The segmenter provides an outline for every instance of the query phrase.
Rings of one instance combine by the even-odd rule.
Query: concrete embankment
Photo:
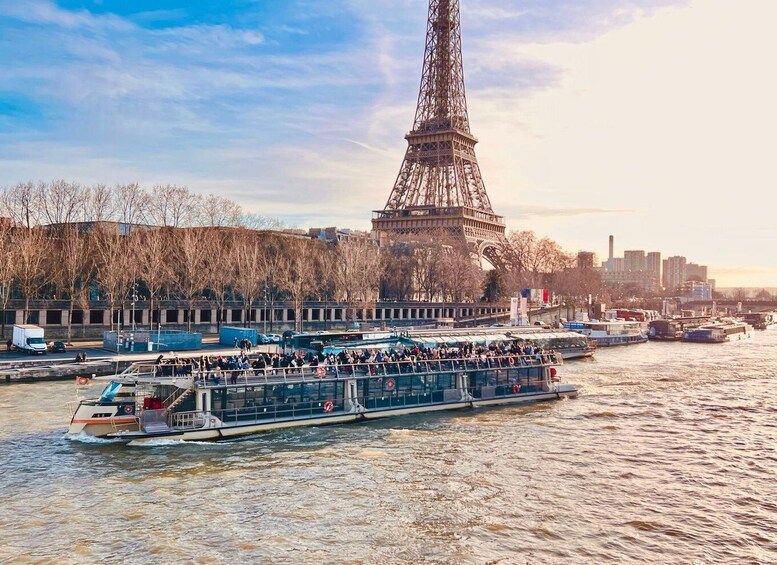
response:
[[[123,370],[129,365],[130,361],[97,360],[85,363],[46,364],[15,367],[0,366],[0,384],[9,384],[23,382],[31,382],[74,379],[79,376],[101,376],[114,374]]]
[[[86,363],[77,363],[70,360],[38,358],[34,360],[22,359],[7,360],[0,362],[0,385],[27,382],[39,382],[74,379],[79,376],[87,377],[113,375],[124,370],[132,363],[155,360],[158,356],[158,351],[151,354],[145,353],[97,356],[92,354]],[[213,344],[196,351],[180,352],[178,356],[184,358],[206,356],[231,355],[237,353],[236,349]],[[261,351],[273,353],[280,350],[275,346],[262,346],[254,348],[253,352]],[[165,357],[170,357],[171,353],[164,353]]]

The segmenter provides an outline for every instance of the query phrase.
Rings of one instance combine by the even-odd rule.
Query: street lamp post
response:
[[[264,290],[264,295],[263,318],[263,334],[266,335],[267,333],[267,299],[268,293],[267,284],[265,281]]]
[[[136,311],[135,307],[138,300],[137,287],[137,283],[133,283],[133,290],[131,306],[132,328],[133,334],[136,329]]]

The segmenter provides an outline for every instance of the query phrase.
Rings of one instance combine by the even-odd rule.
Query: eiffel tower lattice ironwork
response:
[[[438,233],[442,231],[464,238],[472,251],[480,258],[485,257],[495,266],[504,266],[503,251],[506,247],[504,218],[494,213],[483,181],[475,153],[476,138],[470,131],[465,91],[461,44],[459,0],[430,0],[423,70],[413,130],[405,136],[409,146],[391,194],[383,210],[373,212],[373,231],[382,244],[396,238]]]

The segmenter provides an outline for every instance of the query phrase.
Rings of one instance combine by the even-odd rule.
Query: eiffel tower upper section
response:
[[[504,219],[494,213],[484,184],[474,150],[477,140],[470,131],[465,91],[461,44],[459,0],[430,0],[423,70],[413,130],[407,134],[408,148],[398,176],[384,210],[374,212],[373,229],[381,241],[402,235],[409,236],[443,230],[464,236],[475,252],[482,256],[487,247],[499,247],[504,241]]]

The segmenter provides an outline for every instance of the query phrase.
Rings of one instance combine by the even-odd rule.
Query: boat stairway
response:
[[[187,389],[182,393],[170,403],[168,405],[167,410],[172,411],[189,397],[192,392],[193,394],[193,389]]]

